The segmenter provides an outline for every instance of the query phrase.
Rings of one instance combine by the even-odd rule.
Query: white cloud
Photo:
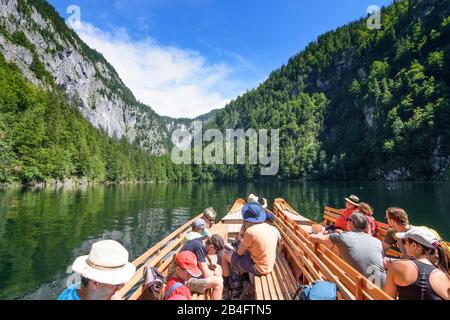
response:
[[[82,39],[91,47],[102,53],[108,61],[117,71],[124,82],[132,91],[137,99],[151,106],[158,114],[176,117],[194,117],[208,112],[213,109],[224,107],[226,103],[246,90],[241,81],[232,78],[231,74],[233,70],[230,66],[224,63],[211,64],[199,53],[191,50],[165,46],[160,45],[150,38],[136,41],[131,39],[126,29],[121,28],[110,31],[104,31],[88,23],[83,23],[76,30]]]

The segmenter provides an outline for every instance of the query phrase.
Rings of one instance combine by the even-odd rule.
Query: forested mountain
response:
[[[61,181],[72,178],[94,181],[125,181],[192,180],[191,168],[187,166],[175,166],[167,154],[171,147],[168,133],[160,117],[149,107],[137,101],[131,92],[123,83],[114,68],[97,52],[87,46],[45,0],[0,0],[0,184],[16,182],[25,183],[36,182]]]
[[[72,177],[94,181],[123,181],[192,180],[191,166],[174,166],[169,156],[156,156],[141,148],[131,145],[124,137],[120,140],[108,136],[107,132],[94,128],[80,113],[77,103],[56,90],[50,92],[34,85],[25,80],[20,70],[15,64],[8,63],[0,56],[0,183],[9,183],[17,181],[24,183],[54,180],[60,181]]]
[[[216,116],[215,125],[223,129],[228,128],[281,129],[281,165],[280,176],[288,178],[339,179],[407,179],[414,180],[437,179],[449,179],[450,173],[450,0],[401,0],[382,10],[382,30],[369,30],[365,18],[323,35],[279,69],[273,72],[265,83],[233,101]],[[251,178],[258,176],[259,170],[255,165],[234,167],[219,166],[203,168],[205,175],[220,179],[233,179],[244,176]]]
[[[203,128],[281,129],[281,165],[278,177],[318,179],[408,179],[412,180],[449,179],[450,172],[450,0],[400,0],[382,11],[382,30],[368,30],[365,18],[324,34],[270,76],[263,84],[232,101],[225,108],[197,118],[206,122]],[[58,180],[75,177],[99,181],[214,180],[253,179],[259,177],[260,167],[252,165],[175,166],[170,159],[170,133],[181,126],[192,130],[192,120],[160,117],[149,107],[138,102],[110,64],[97,52],[88,47],[45,0],[0,0],[0,183]]]
[[[44,0],[0,0],[0,54],[8,61],[17,65],[27,80],[36,85],[45,87],[49,90],[56,87],[68,96],[78,102],[79,110],[88,121],[96,127],[107,132],[109,136],[119,139],[123,137],[130,143],[134,144],[156,155],[161,155],[167,153],[171,146],[168,134],[159,116],[149,107],[137,101],[133,94],[124,84],[115,70],[100,53],[88,47],[57,13],[53,7]]]

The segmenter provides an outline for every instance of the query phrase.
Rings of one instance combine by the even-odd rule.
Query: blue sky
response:
[[[307,44],[323,33],[366,15],[367,8],[371,5],[383,6],[390,4],[392,0],[276,0],[115,0],[111,1],[103,0],[92,1],[82,0],[49,0],[64,18],[68,18],[67,8],[71,5],[80,6],[82,26],[76,29],[82,38],[92,47],[103,53],[117,70],[124,81],[132,90],[138,99],[150,105],[161,115],[194,117],[215,108],[223,107],[227,102],[264,81],[271,72],[287,62],[289,58],[304,49]]]

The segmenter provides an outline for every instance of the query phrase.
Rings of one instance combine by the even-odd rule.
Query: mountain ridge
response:
[[[281,170],[277,177],[288,178],[345,180],[356,179],[421,180],[446,179],[450,177],[450,27],[450,2],[443,0],[399,0],[382,10],[383,26],[381,30],[368,30],[365,17],[323,34],[269,76],[262,84],[233,100],[222,109],[217,109],[194,119],[164,117],[157,114],[149,107],[139,102],[124,84],[113,67],[96,51],[89,48],[45,0],[0,0],[0,52],[8,62],[16,64],[27,80],[50,91],[60,89],[79,105],[80,112],[94,126],[103,130],[111,137],[128,142],[155,155],[167,154],[171,146],[170,135],[176,129],[186,129],[192,132],[193,121],[199,120],[207,123],[205,128],[281,129]],[[227,180],[259,178],[259,167],[254,165],[218,166],[192,166],[192,171],[177,175],[202,180]]]
[[[79,101],[80,112],[96,127],[105,130],[109,136],[119,139],[126,137],[129,142],[137,145],[154,154],[159,155],[167,153],[171,145],[168,134],[160,118],[150,107],[140,103],[122,81],[116,71],[101,54],[87,46],[74,31],[69,28],[53,7],[44,0],[0,0],[0,51],[7,61],[17,64],[27,79],[35,85],[43,85],[50,89],[49,82],[53,82],[60,89],[74,99]],[[37,74],[36,69],[40,71],[44,76]]]

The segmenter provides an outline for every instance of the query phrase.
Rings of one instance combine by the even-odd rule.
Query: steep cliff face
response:
[[[97,52],[89,48],[71,29],[67,27],[64,21],[45,0],[0,0],[0,52],[8,62],[12,62],[18,66],[27,80],[36,85],[44,86],[49,90],[60,89],[70,97],[78,102],[80,110],[86,119],[96,127],[104,130],[112,137],[121,138],[125,137],[130,143],[134,143],[156,155],[166,154],[170,145],[168,133],[159,116],[149,107],[138,102],[130,91],[123,83],[114,68]]]

